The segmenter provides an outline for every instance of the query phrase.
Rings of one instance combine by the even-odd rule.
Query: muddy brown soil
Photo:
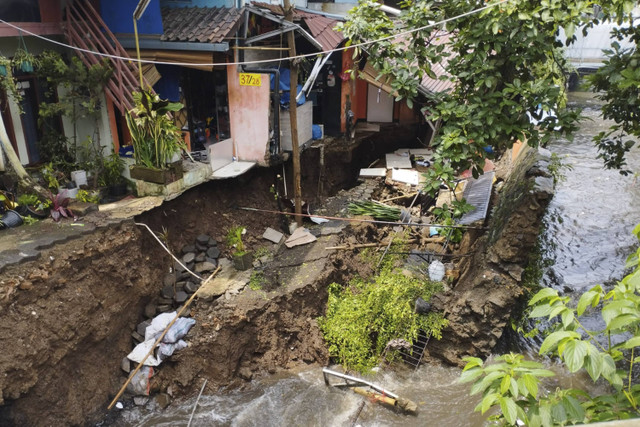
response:
[[[128,221],[103,226],[93,233],[43,251],[40,259],[6,268],[0,280],[0,340],[4,344],[0,356],[0,426],[38,426],[91,425],[104,418],[106,406],[124,381],[119,362],[132,348],[131,332],[143,318],[144,306],[159,296],[163,276],[173,262],[145,230]],[[308,363],[325,363],[328,358],[315,318],[323,313],[328,282],[347,278],[358,265],[339,256],[328,261],[326,270],[312,285],[284,289],[274,294],[249,293],[235,304],[196,303],[191,312],[198,324],[190,337],[194,345],[177,354],[163,367],[154,388],[176,394],[193,392],[200,385],[199,378],[203,376],[213,380],[210,387],[232,384],[239,379],[246,380],[256,374]],[[233,224],[247,226],[246,244],[255,249],[262,245],[261,235],[266,227],[280,228],[284,225],[281,216],[237,209],[247,207],[274,210],[280,209],[270,187],[283,191],[282,169],[256,169],[238,179],[206,183],[135,219],[166,235],[171,249],[176,252],[203,232],[219,240],[224,256],[229,253],[224,244],[226,232]],[[392,125],[389,131],[357,143],[345,142],[338,148],[327,149],[321,157],[319,148],[309,148],[304,153],[303,187],[305,199],[319,205],[325,197],[356,182],[358,170],[383,153],[415,140],[415,132],[409,132],[404,140]],[[292,188],[290,171],[285,171],[288,188]]]
[[[130,347],[130,333],[142,309],[156,291],[156,273],[163,259],[148,238],[140,233],[130,220],[120,225],[99,229],[92,236],[71,241],[44,252],[41,260],[5,269],[0,284],[0,340],[3,344],[0,354],[0,404],[0,424],[21,426],[38,425],[82,425],[90,418],[90,413],[104,403],[105,398],[120,382],[118,361]]]
[[[92,425],[104,417],[106,407],[124,380],[119,361],[132,349],[131,332],[142,319],[145,305],[158,297],[171,260],[145,230],[130,221],[104,226],[91,234],[46,250],[38,260],[7,268],[0,279],[0,341],[0,425],[31,426]],[[316,248],[302,247],[273,262],[270,273],[281,271],[277,282],[260,290],[245,290],[232,300],[223,296],[214,301],[197,301],[188,312],[197,322],[187,338],[192,344],[163,363],[152,383],[154,392],[166,393],[178,399],[197,393],[205,377],[209,381],[207,388],[210,393],[222,386],[237,385],[261,375],[308,364],[326,364],[329,358],[316,320],[325,310],[327,285],[335,281],[344,283],[355,275],[367,276],[370,272],[354,251],[337,251],[329,255],[317,255],[325,246],[378,242],[392,233],[390,228],[363,224],[347,228],[339,235],[321,236]],[[519,187],[499,195],[511,209],[495,211],[488,235],[476,241],[480,233],[471,233],[456,251],[477,254],[464,262],[469,266],[455,286],[438,298],[433,306],[446,312],[451,323],[442,341],[429,343],[429,358],[457,364],[465,354],[482,355],[492,350],[520,294],[518,285],[529,247],[534,243],[539,219],[547,200],[542,193],[528,192],[532,175]],[[242,224],[248,229],[246,244],[254,250],[266,245],[260,236],[266,227],[279,228],[284,224],[280,215],[238,209],[242,207],[279,210],[271,185],[283,194],[282,168],[254,170],[236,180],[209,182],[135,219],[166,235],[174,253],[203,233],[216,237],[225,256],[230,253],[224,242],[229,227]],[[359,167],[366,167],[385,152],[408,143],[403,139],[391,140],[393,132],[359,144],[344,144],[343,150],[313,147],[305,150],[303,181],[306,201],[338,210],[344,205],[339,197],[327,201],[326,197],[356,184]],[[311,277],[292,274],[293,269],[316,271]],[[289,189],[291,171],[285,171]]]

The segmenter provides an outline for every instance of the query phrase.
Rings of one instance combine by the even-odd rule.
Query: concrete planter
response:
[[[236,269],[240,271],[245,271],[252,267],[253,263],[253,254],[250,252],[246,252],[240,255],[233,253],[233,264]]]
[[[183,175],[183,171],[181,162],[176,162],[169,165],[168,169],[159,169],[144,167],[146,166],[134,165],[130,166],[130,175],[132,179],[134,179],[161,184],[167,184],[179,180]]]

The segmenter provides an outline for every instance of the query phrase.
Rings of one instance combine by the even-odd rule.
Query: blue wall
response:
[[[132,15],[139,1],[133,0],[110,0],[106,1],[101,1],[101,14],[102,18],[113,33],[133,33],[133,20]],[[151,0],[146,10],[138,22],[138,32],[141,34],[163,34],[162,19],[160,9],[160,0]]]
[[[161,7],[165,8],[190,7],[233,7],[237,6],[236,0],[160,0]],[[246,0],[247,3],[250,0]],[[263,1],[268,2],[268,0]]]

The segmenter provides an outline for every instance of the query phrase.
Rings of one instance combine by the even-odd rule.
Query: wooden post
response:
[[[297,115],[297,103],[296,99],[298,80],[298,67],[296,59],[290,59],[290,114],[292,145],[293,167],[293,180],[296,222],[300,227],[302,224],[302,212],[301,189],[300,155],[298,138]],[[285,20],[293,23],[293,8],[290,0],[284,0]],[[288,36],[289,54],[291,58],[296,55],[294,31],[289,31]]]

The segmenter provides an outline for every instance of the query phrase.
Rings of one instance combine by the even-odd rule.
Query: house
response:
[[[17,89],[21,99],[17,101],[5,90],[0,91],[0,113],[11,144],[23,165],[35,165],[43,160],[42,155],[43,146],[49,143],[48,139],[52,133],[61,135],[79,144],[90,138],[101,141],[106,155],[112,151],[112,131],[108,112],[114,108],[108,98],[103,95],[100,102],[104,107],[97,118],[77,118],[75,125],[69,117],[63,117],[46,121],[39,121],[39,106],[41,102],[55,102],[62,88],[49,88],[47,81],[37,76],[32,67],[13,67],[13,74],[17,81]],[[11,0],[0,3],[0,50],[0,55],[6,58],[11,58],[20,50],[36,55],[46,50],[54,50],[65,55],[73,55],[72,51],[38,38],[42,36],[56,41],[65,42],[63,27],[63,0]],[[3,74],[0,79],[7,78]]]
[[[144,84],[152,87],[163,98],[184,103],[184,109],[173,116],[192,150],[209,156],[214,178],[234,177],[255,165],[268,166],[283,162],[291,143],[287,104],[289,48],[286,35],[291,31],[295,34],[296,54],[306,56],[301,65],[299,81],[305,95],[300,95],[298,119],[299,144],[310,142],[312,124],[321,125],[326,136],[352,135],[357,122],[414,124],[422,120],[420,113],[403,102],[396,102],[388,85],[378,79],[374,70],[366,64],[357,79],[351,79],[346,72],[354,67],[351,49],[343,49],[344,37],[333,29],[341,17],[321,11],[303,8],[304,2],[299,0],[292,24],[285,21],[282,6],[259,2],[245,3],[239,0],[152,0],[137,23],[138,39],[134,37],[133,12],[138,2],[127,0],[31,0],[32,8],[23,10],[23,14],[39,18],[35,23],[21,22],[21,28],[42,28],[36,30],[81,49],[75,51],[87,65],[99,63],[106,57],[115,71],[105,90],[104,107],[99,121],[100,139],[105,145],[107,153],[129,143],[130,139],[124,118],[125,113],[133,107],[131,93],[140,87],[137,65],[127,59],[136,56],[138,46],[143,63]],[[19,76],[26,94],[23,116],[18,115],[19,108],[8,99],[2,113],[20,157],[24,164],[37,164],[38,129],[36,105],[40,82],[32,76]],[[52,47],[46,42],[21,34],[9,27],[7,36],[0,39],[7,46],[16,45],[22,39],[34,53]],[[68,136],[68,119],[63,119],[60,125]]]

